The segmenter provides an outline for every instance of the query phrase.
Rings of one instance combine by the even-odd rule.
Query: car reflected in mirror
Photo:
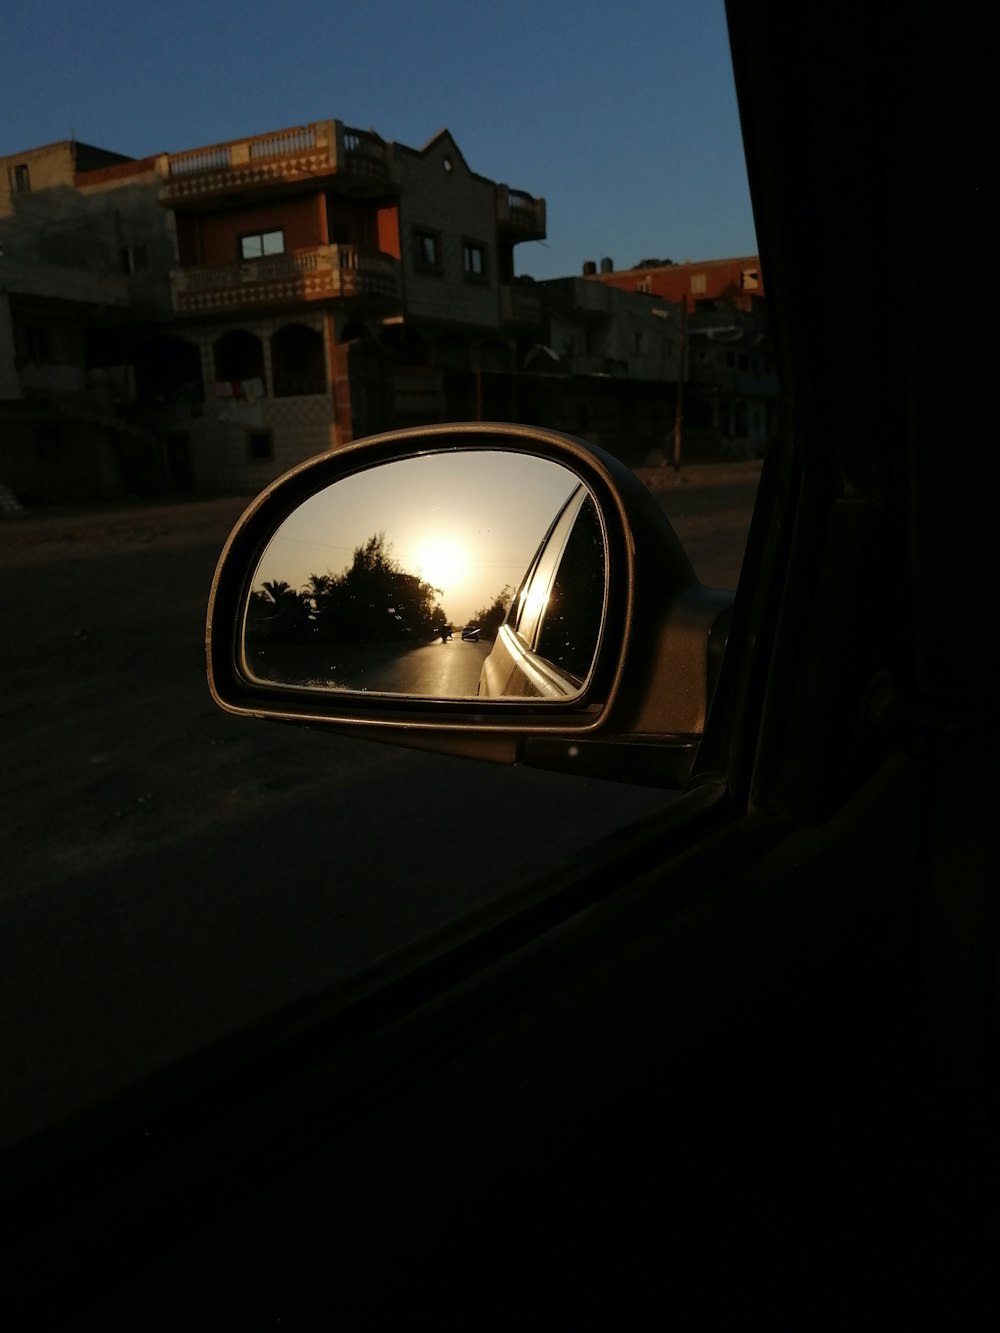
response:
[[[249,681],[307,692],[370,694],[445,700],[478,696],[567,701],[582,692],[597,652],[605,607],[608,550],[599,512],[586,486],[567,467],[547,459],[498,450],[458,451],[393,460],[344,477],[306,499],[287,515],[264,548],[248,586],[242,624],[242,666]]]

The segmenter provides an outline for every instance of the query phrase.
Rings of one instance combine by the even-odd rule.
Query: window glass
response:
[[[414,233],[415,245],[415,260],[418,267],[437,270],[440,266],[440,248],[438,235],[432,231],[419,230]]]
[[[463,260],[465,273],[468,277],[481,278],[486,277],[486,267],[485,250],[482,245],[472,242],[465,242],[463,246]]]
[[[581,486],[570,498],[544,539],[512,606],[511,619],[519,637],[528,648],[533,648],[538,627],[549,598],[559,561],[586,493]]]
[[[597,647],[603,615],[605,592],[605,543],[600,519],[593,499],[588,496],[581,507],[568,539],[543,613],[535,647],[538,654],[578,682],[583,682],[589,674]]]
[[[241,259],[248,260],[261,258],[283,253],[285,248],[284,243],[284,233],[281,229],[244,236],[240,240]]]

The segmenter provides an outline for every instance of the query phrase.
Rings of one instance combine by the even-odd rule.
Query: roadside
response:
[[[0,556],[9,575],[0,589],[0,673],[5,683],[0,712],[6,742],[0,760],[7,895],[97,864],[110,864],[129,849],[147,847],[225,818],[265,811],[275,792],[304,789],[329,779],[338,753],[343,764],[403,763],[400,752],[327,737],[322,747],[304,730],[247,725],[222,714],[210,700],[205,680],[204,617],[213,572],[226,537],[249,501],[244,495],[153,504],[140,502],[31,513],[0,523]],[[701,580],[712,586],[735,586],[760,465],[739,465],[683,471],[680,480],[655,468],[648,483],[672,519]],[[473,765],[462,769],[464,795],[498,778]],[[609,810],[629,789],[616,788],[602,802]]]
[[[214,541],[229,531],[254,497],[249,494],[144,500],[125,500],[72,505],[46,505],[0,515],[0,556],[8,564],[155,547],[161,550],[186,547],[201,540]],[[668,465],[633,469],[637,478],[661,499],[668,514],[701,512],[735,503],[742,505],[760,477],[760,461],[693,465],[676,472]]]
[[[209,698],[205,677],[204,624],[210,582],[222,545],[249,499],[235,497],[32,514],[1,522],[0,643],[0,809],[0,928],[5,940],[0,1026],[10,1088],[0,1120],[0,1142],[23,1133],[293,1000],[325,988],[378,958],[549,872],[614,830],[659,811],[671,797],[663,791],[421,753],[300,728],[245,722],[222,713]],[[756,479],[734,479],[655,487],[703,579],[732,587],[739,569]]]

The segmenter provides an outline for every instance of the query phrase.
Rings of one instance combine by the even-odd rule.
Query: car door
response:
[[[483,665],[479,694],[485,697],[507,696],[564,699],[580,693],[590,672],[602,626],[606,578],[603,535],[599,515],[592,498],[583,487],[578,487],[566,502],[540,546],[516,592],[491,653]]]

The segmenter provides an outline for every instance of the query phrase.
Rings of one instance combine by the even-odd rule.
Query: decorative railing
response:
[[[282,132],[249,141],[249,152],[252,160],[296,155],[313,150],[316,146],[317,140],[315,125]]]
[[[168,177],[160,196],[166,203],[178,203],[186,199],[240,188],[339,172],[381,181],[387,181],[389,172],[385,145],[378,136],[368,132],[341,127],[338,122],[322,122],[225,144],[214,145],[168,156]]]
[[[546,209],[545,200],[501,184],[497,186],[497,218],[499,224],[531,236],[544,237],[546,233]]]
[[[168,163],[169,175],[172,177],[218,171],[227,169],[230,164],[230,148],[227,144],[170,156]]]
[[[301,250],[239,264],[178,270],[172,274],[174,307],[180,313],[195,311],[228,310],[294,300],[315,300],[354,297],[395,300],[400,294],[399,262],[390,256],[357,250],[346,246],[327,246]]]
[[[500,313],[502,322],[533,326],[542,324],[542,305],[540,295],[526,287],[516,286],[505,286],[500,288]]]
[[[389,175],[388,158],[384,142],[377,136],[371,133],[350,128],[344,127],[342,133],[343,158],[338,157],[338,167],[351,174],[368,177],[382,181],[387,180]]]

